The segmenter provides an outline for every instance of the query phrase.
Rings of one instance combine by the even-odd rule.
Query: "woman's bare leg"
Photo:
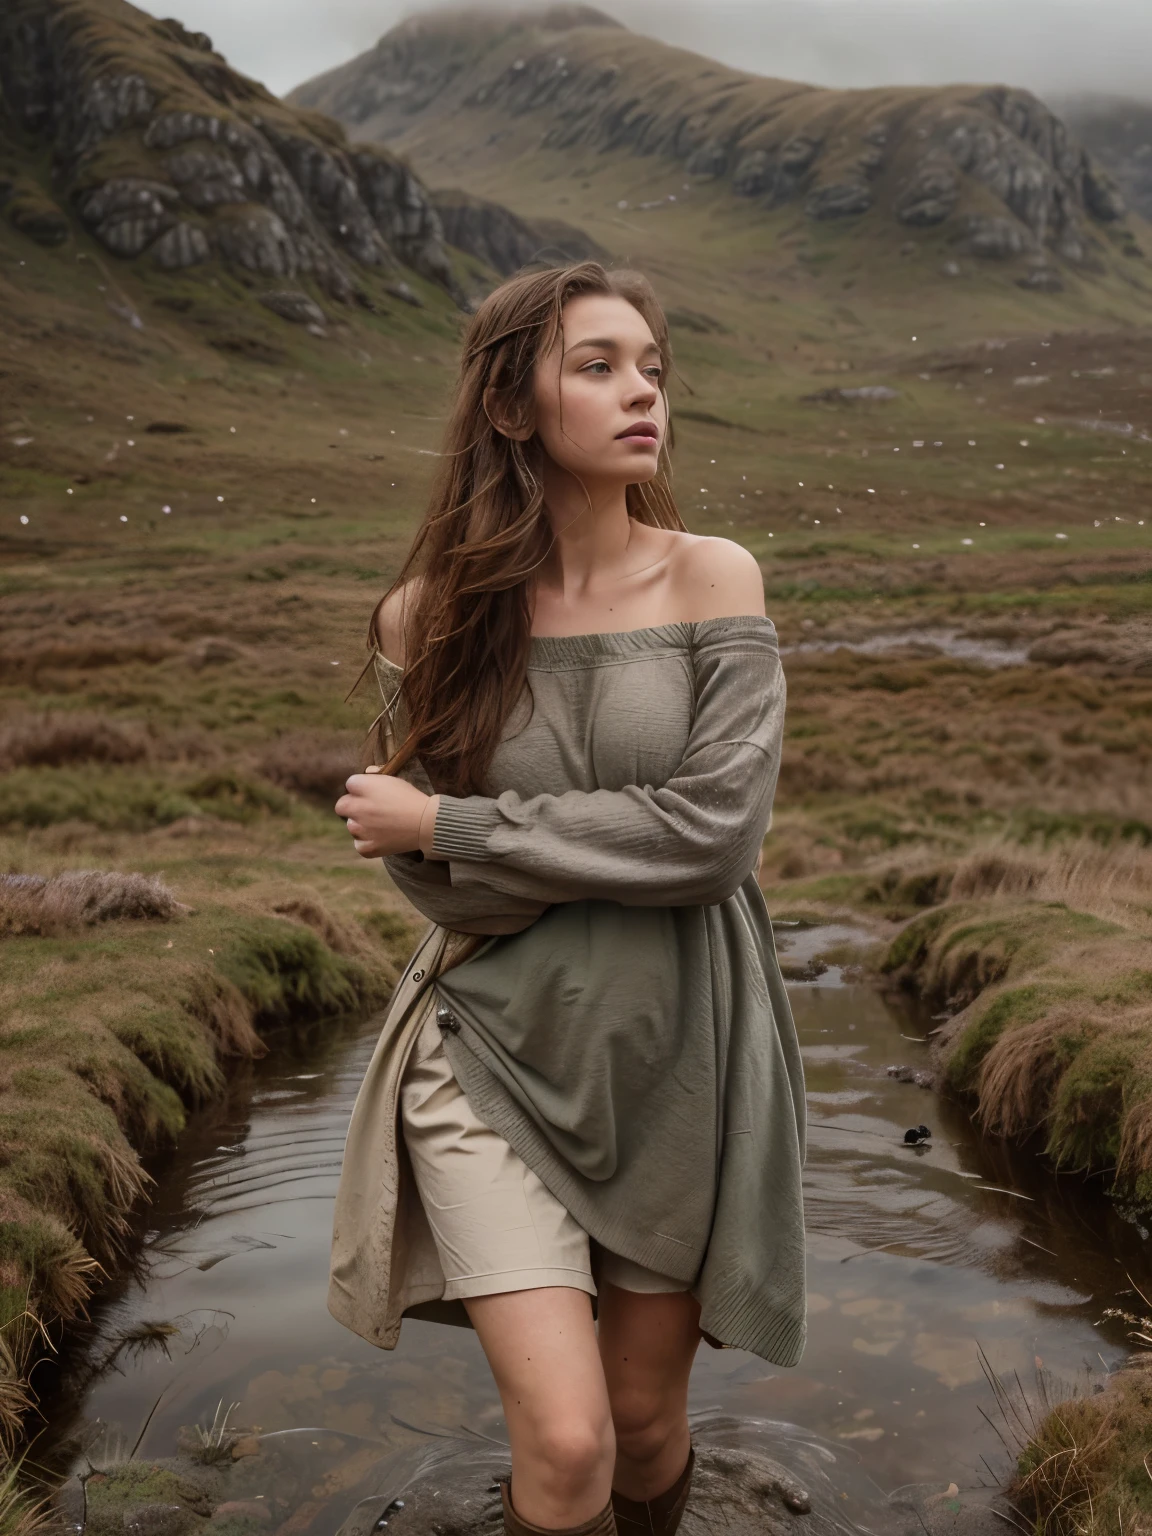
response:
[[[599,1285],[599,1346],[616,1436],[616,1459],[612,1486],[626,1498],[641,1501],[653,1499],[672,1486],[685,1468],[690,1447],[687,1413],[688,1381],[701,1334],[699,1328],[700,1306],[688,1293],[636,1293],[606,1283]]]
[[[465,1305],[495,1377],[508,1426],[513,1468],[511,1492],[515,1512],[526,1522],[557,1530],[578,1524],[601,1512],[610,1499],[615,1453],[613,1424],[588,1293],[569,1287],[544,1287],[466,1299]]]

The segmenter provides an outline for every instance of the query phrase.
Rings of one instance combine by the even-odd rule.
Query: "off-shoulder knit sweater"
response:
[[[782,1365],[799,1361],[805,1334],[804,1245],[801,1175],[805,1152],[804,1079],[794,1025],[754,867],[770,818],[781,753],[785,690],[774,624],[755,614],[611,633],[531,638],[527,689],[503,734],[488,777],[496,795],[441,796],[432,847],[445,861],[400,854],[384,861],[397,884],[433,923],[493,937],[435,981],[448,1060],[479,1117],[503,1136],[595,1240],[639,1264],[693,1283],[707,1333]],[[378,656],[380,683],[398,709],[400,668]],[[432,789],[415,759],[404,776]]]

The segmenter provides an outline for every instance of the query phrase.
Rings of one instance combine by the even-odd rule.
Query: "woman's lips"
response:
[[[619,440],[635,440],[655,443],[659,442],[658,430],[651,426],[637,426],[617,435]]]

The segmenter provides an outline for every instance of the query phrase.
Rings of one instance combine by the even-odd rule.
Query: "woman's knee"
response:
[[[606,1474],[610,1475],[616,1454],[615,1433],[611,1417],[608,1413],[584,1415],[569,1413],[533,1426],[532,1456],[540,1483],[557,1500],[562,1501],[583,1491]]]
[[[612,1393],[611,1408],[618,1451],[630,1460],[640,1462],[658,1458],[671,1439],[679,1433],[685,1416],[684,1405],[657,1392],[636,1386],[619,1387]]]

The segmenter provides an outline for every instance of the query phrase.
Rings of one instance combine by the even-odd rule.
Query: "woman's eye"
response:
[[[602,361],[595,361],[586,367],[583,371],[588,371],[595,368],[601,368],[608,369],[609,365]],[[645,369],[644,372],[649,373],[653,373],[658,379],[662,374],[662,368],[654,365]]]

